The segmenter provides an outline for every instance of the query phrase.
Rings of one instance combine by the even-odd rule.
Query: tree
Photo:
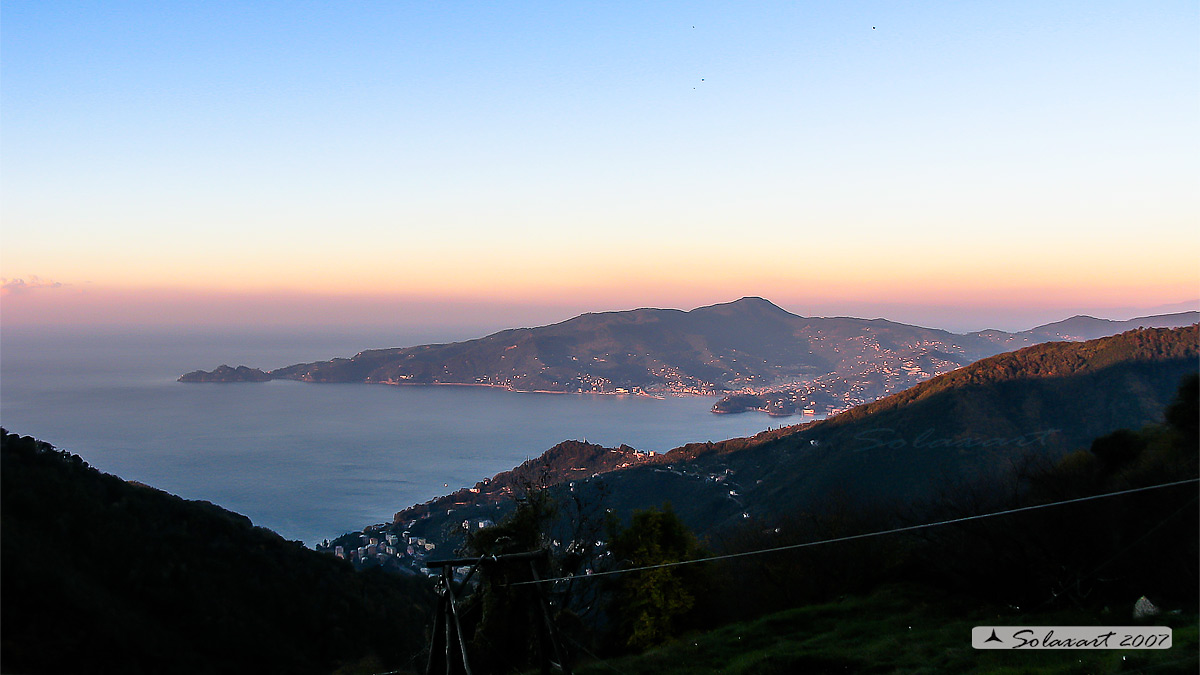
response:
[[[615,599],[618,604],[612,611],[618,638],[629,648],[641,649],[660,644],[678,633],[695,607],[704,572],[697,564],[635,571],[617,576]],[[615,518],[610,521],[610,550],[620,565],[633,569],[701,558],[705,554],[695,536],[683,523],[667,503],[661,508],[635,512],[628,527],[622,528]]]
[[[476,584],[470,592],[458,591],[463,600],[460,610],[469,636],[469,649],[472,666],[482,672],[519,672],[530,668],[544,658],[548,649],[543,632],[542,589],[530,586],[513,586],[531,581],[530,565],[535,566],[542,577],[550,574],[549,557],[508,562],[502,556],[549,551],[549,530],[558,509],[546,491],[527,484],[517,501],[516,508],[499,524],[476,531],[468,536],[463,552],[468,556],[484,558]],[[493,556],[501,556],[499,560],[486,560]]]

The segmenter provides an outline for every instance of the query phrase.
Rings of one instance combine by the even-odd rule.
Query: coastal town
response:
[[[628,446],[609,448],[583,441],[564,441],[513,469],[482,480],[473,485],[410,507],[395,515],[392,523],[371,525],[358,532],[351,532],[316,546],[316,550],[350,561],[356,568],[381,567],[389,571],[408,574],[424,572],[424,563],[432,557],[453,557],[456,548],[472,533],[495,524],[520,495],[532,485],[584,484],[604,472],[624,469],[659,458],[655,452],[643,452]]]
[[[750,387],[740,392],[726,395],[712,407],[713,413],[734,413],[755,410],[777,417],[798,415],[813,419],[827,417],[906,389],[962,366],[959,362],[930,350],[924,350],[915,354],[898,354],[882,350],[877,358],[856,364],[846,372],[831,372],[808,380],[775,384],[759,387]]]
[[[377,525],[358,532],[345,534],[332,542],[326,541],[316,547],[317,551],[328,553],[350,562],[358,569],[378,567],[391,572],[406,574],[425,573],[424,564],[430,557],[441,553],[438,542],[431,537],[415,536],[409,531],[397,533],[388,531],[388,526]],[[462,532],[488,527],[494,524],[489,518],[462,522]]]
[[[453,558],[462,554],[461,547],[469,535],[493,526],[519,501],[518,496],[501,476],[482,481],[475,487],[459,490],[449,495],[433,499],[397,515],[397,521],[390,524],[377,524],[316,545],[315,550],[348,561],[357,569],[380,568],[388,572],[409,575],[436,575],[439,571],[425,567],[429,561]],[[749,518],[742,495],[743,487],[735,479],[735,470],[725,466],[705,468],[671,463],[652,467],[655,474],[669,474],[725,501],[744,518]],[[629,462],[576,467],[547,476],[548,483],[571,494],[590,486],[594,481],[603,482],[605,470],[618,470],[632,466]],[[551,551],[578,550],[582,544],[599,557],[605,556],[607,545],[602,539],[586,538],[586,542],[574,541],[569,536],[564,539],[553,539],[547,543]],[[542,458],[554,462],[553,449]],[[495,486],[493,491],[482,491],[479,486]],[[570,480],[571,474],[584,473],[578,480]],[[655,453],[643,453],[648,460]],[[484,513],[493,513],[495,518],[485,517]],[[592,505],[602,511],[603,505]]]

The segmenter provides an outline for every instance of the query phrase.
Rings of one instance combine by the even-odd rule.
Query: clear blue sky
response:
[[[287,296],[299,307],[355,306],[363,317],[394,304],[526,307],[531,320],[579,310],[653,305],[686,307],[759,294],[799,313],[902,313],[920,304],[929,316],[1004,315],[1159,306],[1199,297],[1200,22],[1195,2],[338,3],[8,2],[0,7],[0,234],[7,320],[36,322],[71,316],[175,316],[202,307],[254,307]]]

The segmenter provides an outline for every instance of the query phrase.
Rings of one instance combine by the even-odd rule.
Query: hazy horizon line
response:
[[[266,332],[286,329],[325,333],[398,331],[432,336],[447,335],[456,340],[482,336],[500,330],[551,325],[583,314],[640,309],[677,309],[686,311],[736,301],[734,297],[717,302],[625,303],[588,301],[560,302],[471,299],[439,299],[375,296],[339,297],[297,293],[229,295],[216,298],[195,294],[138,302],[114,298],[99,302],[36,303],[22,303],[23,296],[39,293],[35,290],[7,294],[0,308],[0,330],[18,329],[103,330],[110,332],[141,330]],[[863,300],[799,300],[758,294],[737,297],[762,297],[790,313],[805,317],[879,319],[962,334],[992,329],[1015,333],[1081,315],[1114,321],[1200,310],[1200,298],[1176,302],[1105,306],[1087,303],[1066,303],[1043,306],[954,303],[910,303]]]

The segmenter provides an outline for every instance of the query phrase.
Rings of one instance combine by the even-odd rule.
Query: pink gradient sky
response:
[[[59,326],[85,330],[92,326],[273,327],[334,327],[393,328],[399,333],[442,331],[458,339],[512,327],[541,325],[560,321],[584,312],[620,310],[647,306],[685,309],[739,298],[704,288],[629,288],[545,294],[540,296],[442,296],[366,294],[338,294],[286,291],[239,292],[179,289],[108,289],[91,285],[26,285],[21,288],[9,288],[0,299],[0,320],[7,327]],[[1017,288],[981,293],[968,287],[908,295],[901,289],[871,293],[838,291],[828,288],[802,292],[780,288],[747,289],[747,293],[764,297],[799,315],[877,317],[960,332],[990,328],[1021,330],[1081,313],[1114,319],[1200,309],[1200,300],[1166,303],[1154,299],[1171,295],[1156,288],[1140,296],[1137,289],[1120,288],[1098,296],[1074,295],[1068,288]]]
[[[1115,319],[1194,305],[1200,296],[1200,93],[1194,68],[1200,53],[1200,22],[1193,2],[922,3],[726,3],[499,6],[492,4],[311,6],[301,13],[267,3],[228,8],[118,0],[102,3],[9,3],[5,6],[0,107],[0,268],[2,325],[444,325],[479,331],[562,320],[579,313],[650,306],[686,309],[757,294],[799,314],[880,317],[955,330],[1026,328],[1082,312]]]

